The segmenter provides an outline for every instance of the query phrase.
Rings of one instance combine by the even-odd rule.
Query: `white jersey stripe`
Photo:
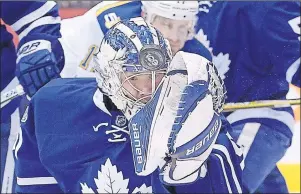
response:
[[[56,2],[52,1],[47,1],[45,4],[36,10],[23,17],[17,21],[13,24],[10,26],[16,31],[17,31],[21,29],[21,28],[27,24],[28,24],[43,16],[53,8],[56,4]]]
[[[228,178],[227,172],[226,172],[223,159],[220,155],[216,154],[215,154],[218,158],[220,161],[222,167],[224,178],[225,179],[228,190],[228,193],[232,193],[232,191]]]
[[[298,69],[299,67],[300,69],[301,58],[300,58],[296,60],[288,69],[286,73],[286,79],[290,84],[292,81],[292,79],[293,77],[296,73]]]
[[[39,19],[34,22],[21,33],[20,32],[19,38],[20,40],[24,37],[32,30],[37,27],[45,25],[54,24],[59,24],[61,20],[61,18],[59,17],[46,16],[44,17],[43,17]]]
[[[15,165],[12,149],[13,151],[13,146],[17,138],[17,135],[20,128],[20,120],[19,109],[16,109],[11,116],[11,123],[10,134],[8,140],[8,145],[7,154],[6,158],[4,171],[2,185],[1,193],[12,193],[12,187],[14,179],[14,173]]]
[[[38,185],[45,185],[54,184],[58,184],[54,177],[37,177],[27,178],[23,178],[17,177],[17,184],[21,186]]]
[[[243,154],[246,159],[249,150],[252,144],[259,129],[261,125],[260,123],[246,123],[242,130],[242,131],[237,141],[237,143],[238,145],[243,147]]]
[[[213,149],[216,149],[222,152],[226,157],[227,161],[229,164],[232,174],[233,179],[235,184],[237,188],[238,193],[242,193],[242,191],[241,186],[239,182],[235,171],[232,163],[230,155],[226,147],[222,145],[218,144],[215,144],[213,147]]]

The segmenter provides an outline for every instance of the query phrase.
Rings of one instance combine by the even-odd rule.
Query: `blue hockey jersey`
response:
[[[15,78],[16,60],[16,51],[15,46],[13,42],[13,38],[12,34],[8,32],[5,25],[0,25],[0,31],[1,35],[0,40],[0,49],[1,59],[0,63],[1,67],[1,94],[2,94],[9,91],[15,87],[18,83],[17,79]],[[7,105],[5,107],[1,108],[1,122],[5,122],[9,119],[11,114],[14,112],[17,107],[19,103],[19,99],[15,99]]]
[[[39,39],[45,39],[47,36],[56,38],[60,38],[60,19],[58,11],[58,7],[54,1],[1,1],[0,4],[1,14],[0,18],[14,30],[18,34],[19,42],[19,48],[28,41]],[[5,25],[0,25],[1,35],[1,93],[4,93],[13,89],[19,84],[17,79],[15,76],[16,64],[17,56],[15,46],[12,40],[12,35],[7,31]],[[2,109],[1,110],[1,117],[2,121],[5,121],[17,107],[19,104],[20,99],[16,99]]]
[[[5,106],[1,108],[0,112],[1,116],[0,120],[1,140],[1,164],[0,187],[0,193],[10,193],[14,192],[14,160],[12,154],[12,150],[13,144],[17,136],[17,133],[19,129],[19,113],[18,109],[20,98],[16,98],[11,101]],[[15,78],[16,58],[16,53],[15,46],[13,42],[13,38],[11,34],[7,31],[6,26],[0,24],[0,31],[1,34],[0,39],[0,63],[1,69],[0,74],[1,92],[1,96],[5,93],[13,89],[17,86],[18,82],[17,78]]]
[[[300,2],[286,2],[282,1],[272,2],[264,2],[242,1],[238,2],[216,1],[199,1],[199,17],[197,27],[197,34],[196,38],[206,46],[213,55],[213,62],[217,67],[224,80],[227,90],[227,97],[226,102],[243,102],[259,100],[285,99],[289,88],[289,82],[300,86]],[[270,108],[264,108],[260,109],[251,109],[235,111],[227,117],[231,124],[241,122],[258,122],[269,126],[271,129],[280,131],[291,138],[294,127],[294,118],[291,108],[274,109]]]
[[[25,43],[31,40],[36,39],[41,39],[46,38],[46,36],[60,37],[60,22],[61,20],[59,16],[57,4],[53,1],[2,1],[1,4],[1,17],[7,24],[11,26],[13,30],[17,33],[20,41],[19,46],[20,47]],[[30,36],[33,35],[33,37]]]
[[[167,193],[175,191],[179,193],[191,193],[232,192],[237,193],[243,190],[241,184],[242,154],[227,132],[228,124],[226,120],[213,150],[207,162],[208,171],[206,177],[192,184],[175,187],[165,186],[161,184],[157,171],[148,176],[137,176],[135,173],[129,138],[129,132],[127,126],[127,121],[123,114],[118,110],[107,97],[103,95],[97,87],[95,79],[82,78],[74,79],[57,79],[52,81],[38,91],[32,99],[28,108],[22,118],[22,132],[19,137],[15,150],[17,179],[18,183],[17,192],[26,193],[132,193]]]
[[[20,46],[29,41],[35,39],[44,38],[47,36],[59,37],[60,33],[59,34],[60,19],[58,15],[58,9],[55,2],[45,1],[0,1],[0,19],[13,28],[19,36],[19,46]],[[19,112],[23,113],[23,105],[18,110],[19,104],[23,102],[20,97],[18,97],[11,101],[1,109],[1,188],[1,193],[14,193],[15,178],[14,175],[14,161],[12,151],[15,140],[20,129],[20,119]],[[14,89],[19,83],[15,75],[17,55],[12,35],[8,32],[5,26],[1,24],[0,29],[1,38],[0,42],[1,66],[1,95]]]
[[[278,99],[284,99],[289,89],[288,81],[300,87],[300,2],[260,2],[244,1],[240,2],[204,1],[200,1],[200,9],[197,27],[198,32],[197,37],[213,54],[213,61],[225,79],[224,80],[227,87],[227,102],[239,102],[259,100]]]

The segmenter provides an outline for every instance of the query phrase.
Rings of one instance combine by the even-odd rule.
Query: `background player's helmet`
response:
[[[192,23],[191,28],[189,31],[189,39],[192,39],[195,33],[194,28],[197,21],[197,17],[199,6],[198,2],[196,1],[142,1],[143,6],[142,7],[142,11],[144,12],[146,21],[150,23],[152,23],[155,17],[155,16],[159,16],[164,17],[170,19],[191,21]]]
[[[96,77],[98,85],[105,94],[108,95],[115,105],[129,118],[145,104],[139,99],[131,99],[124,90],[123,83],[121,83],[121,76],[124,76],[126,72],[136,73],[135,75],[147,74],[152,77],[152,95],[155,91],[155,78],[158,73],[165,73],[172,57],[170,47],[168,41],[164,39],[161,33],[151,25],[145,22],[142,17],[139,17],[121,21],[112,27],[105,35],[100,46],[99,52],[94,56]],[[132,77],[126,77],[126,79],[132,79]]]

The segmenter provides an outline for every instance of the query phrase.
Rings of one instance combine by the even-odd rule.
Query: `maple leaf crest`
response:
[[[210,52],[212,56],[212,61],[213,63],[217,68],[222,79],[226,78],[225,77],[225,74],[228,72],[229,68],[231,62],[230,57],[228,53],[225,54],[221,52],[217,56],[213,55],[213,49],[210,45],[210,40],[209,42],[208,37],[201,28],[195,37],[195,38],[203,44]]]
[[[148,194],[152,193],[152,187],[150,186],[148,187],[144,184],[139,188],[136,187],[132,193],[134,194],[137,193],[141,193]]]
[[[121,171],[119,172],[117,171],[117,167],[111,163],[109,157],[106,161],[105,165],[101,165],[101,171],[98,171],[98,177],[94,179],[95,183],[97,187],[97,192],[100,193],[128,193],[129,189],[128,188],[129,179],[124,179]],[[82,189],[82,193],[95,193],[92,189],[88,187],[86,183],[80,183]]]
[[[122,171],[118,172],[116,165],[112,165],[112,164],[109,158],[108,158],[105,163],[104,165],[101,165],[101,169],[98,173],[97,178],[94,179],[95,183],[97,187],[97,193],[128,193],[129,191],[128,187],[129,179],[124,179]],[[142,186],[138,188],[136,187],[133,192],[134,193],[152,193],[152,188],[151,186],[147,187],[144,183]],[[82,193],[96,193],[85,183],[80,183]]]
[[[86,183],[80,183],[82,190],[81,189],[82,193],[88,194],[89,193],[94,194],[94,191],[90,188],[88,187]]]
[[[98,179],[94,179],[98,189],[97,188],[98,193],[128,193],[129,189],[126,187],[128,187],[129,179],[123,179],[123,175],[121,171],[119,172],[117,171],[117,167],[112,165],[110,159],[107,159],[105,165],[101,165],[101,171],[102,172],[98,171]]]

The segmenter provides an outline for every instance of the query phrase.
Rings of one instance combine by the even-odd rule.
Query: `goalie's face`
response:
[[[122,86],[121,88],[125,96],[130,99],[136,102],[136,103],[140,103],[144,104],[148,102],[152,97],[155,91],[161,82],[166,72],[164,71],[159,71],[155,72],[153,71],[150,71],[146,72],[141,72],[137,73],[129,72],[125,72],[120,74],[120,79]]]
[[[188,40],[189,32],[192,29],[193,21],[189,21],[179,20],[170,19],[160,16],[155,16],[155,17],[152,23],[163,35],[169,41],[173,54],[174,54],[180,50],[184,45],[187,40]]]

